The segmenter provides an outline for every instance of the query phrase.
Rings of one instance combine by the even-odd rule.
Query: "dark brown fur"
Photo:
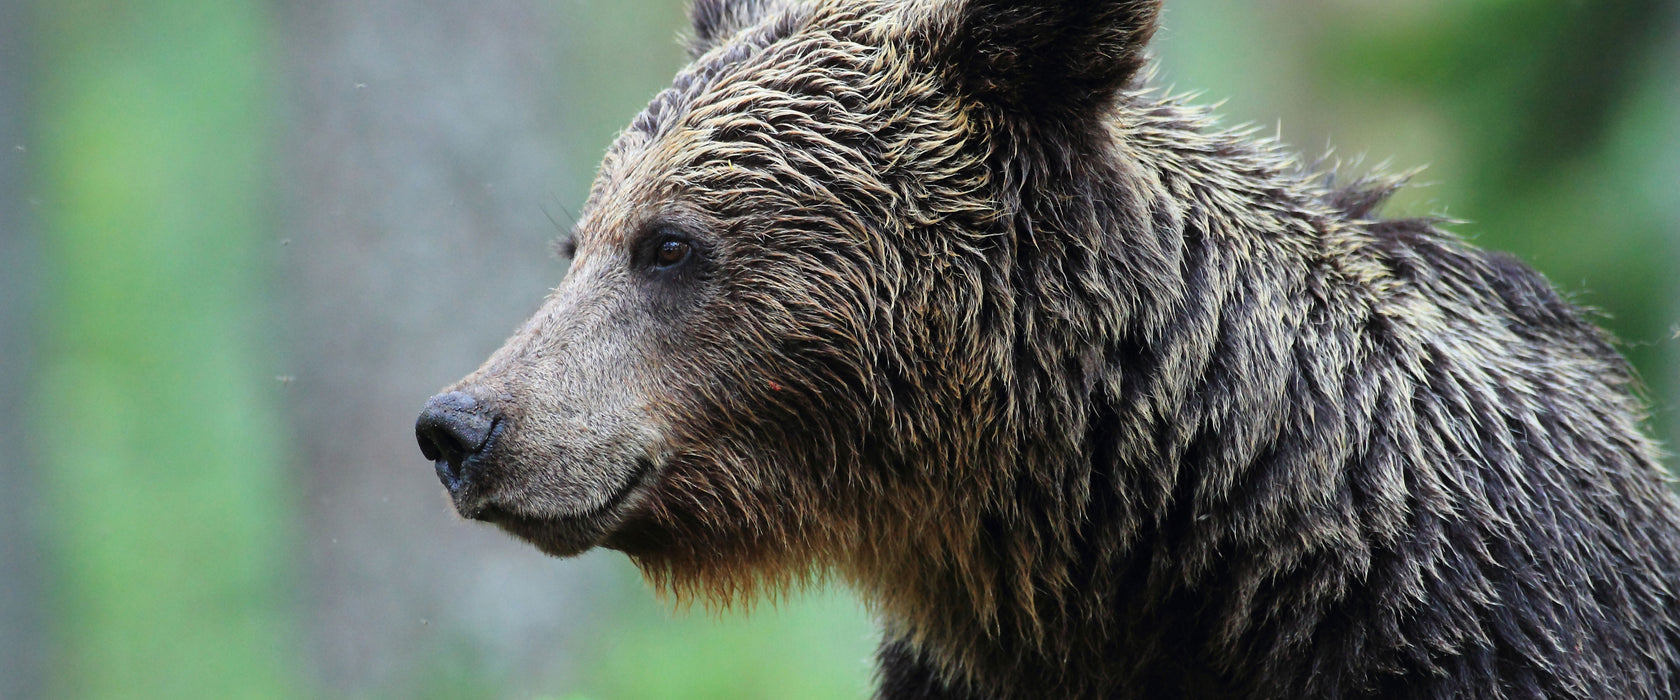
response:
[[[1429,220],[1380,220],[1373,212],[1399,181],[1380,177],[1343,184],[1306,170],[1276,144],[1216,128],[1207,114],[1151,89],[1139,74],[1159,3],[971,0],[965,3],[697,1],[693,62],[613,146],[576,232],[574,269],[541,312],[480,370],[456,386],[493,430],[452,489],[462,513],[496,522],[557,555],[603,544],[627,552],[659,589],[727,604],[832,573],[854,587],[883,620],[882,698],[1314,697],[1653,698],[1680,695],[1680,507],[1665,485],[1629,369],[1602,334],[1520,262],[1471,248]],[[695,252],[670,269],[647,264],[646,247],[676,236]]]

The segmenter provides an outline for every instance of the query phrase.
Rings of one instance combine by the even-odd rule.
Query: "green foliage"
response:
[[[760,604],[750,611],[711,612],[696,609],[672,613],[666,605],[652,601],[628,566],[622,574],[625,594],[615,620],[606,626],[599,646],[586,651],[579,664],[586,670],[582,693],[590,698],[669,700],[736,700],[794,698],[814,700],[866,697],[876,634],[852,596],[838,591],[814,591],[770,604]]]
[[[284,460],[273,386],[258,342],[268,334],[264,317],[267,167],[264,17],[251,2],[196,3],[177,0],[137,6],[114,2],[41,3],[42,101],[37,117],[50,299],[39,422],[53,553],[54,695],[69,698],[171,697],[286,697],[296,669],[288,620],[288,493],[279,469]]]

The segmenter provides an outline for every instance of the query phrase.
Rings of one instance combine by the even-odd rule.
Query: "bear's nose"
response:
[[[434,462],[439,479],[452,493],[460,489],[469,478],[467,465],[474,456],[484,451],[499,420],[499,415],[487,410],[468,394],[458,391],[437,395],[428,400],[416,423],[416,435],[421,450],[426,459]]]

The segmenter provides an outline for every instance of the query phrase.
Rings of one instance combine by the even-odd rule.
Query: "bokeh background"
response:
[[[865,611],[843,591],[818,590],[744,613],[675,610],[653,598],[623,557],[606,551],[560,562],[454,516],[412,439],[413,416],[430,393],[476,366],[565,273],[546,244],[569,225],[607,142],[681,66],[679,0],[274,0],[0,0],[0,698],[865,698],[873,636]],[[1673,0],[1277,0],[1253,3],[1172,0],[1158,42],[1164,84],[1197,89],[1234,124],[1251,121],[1314,157],[1428,168],[1388,209],[1393,214],[1447,213],[1479,244],[1516,251],[1583,303],[1600,309],[1651,387],[1652,428],[1674,445],[1680,428],[1680,9]]]

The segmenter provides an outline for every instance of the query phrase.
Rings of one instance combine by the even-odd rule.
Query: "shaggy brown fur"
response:
[[[495,522],[556,555],[604,545],[626,551],[660,589],[727,604],[833,572],[854,587],[883,619],[882,698],[1324,697],[1650,698],[1680,695],[1680,506],[1665,486],[1629,370],[1600,332],[1515,259],[1470,248],[1430,220],[1380,220],[1372,213],[1399,181],[1380,177],[1340,186],[1250,133],[1218,130],[1206,113],[1149,88],[1140,73],[1157,1],[798,2],[701,0],[695,5],[694,60],[614,144],[575,234],[575,267],[541,312],[479,371],[434,400],[421,422],[422,440],[463,514]]]

